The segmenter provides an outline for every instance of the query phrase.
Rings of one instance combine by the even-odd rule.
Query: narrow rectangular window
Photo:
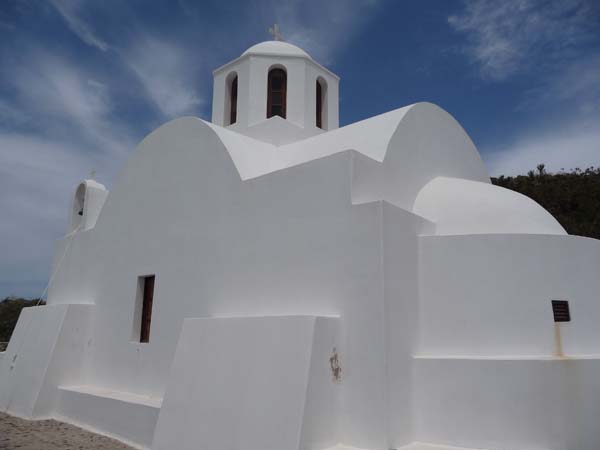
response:
[[[231,85],[230,96],[230,125],[235,124],[237,120],[237,108],[238,86],[238,80],[237,75],[232,81]]]
[[[552,300],[552,306],[554,318],[554,322],[570,322],[571,318],[570,317],[569,303],[565,300]]]
[[[322,123],[322,89],[321,84],[317,79],[316,84],[316,126],[319,128],[323,128]]]
[[[145,343],[149,342],[151,322],[153,298],[154,293],[155,275],[142,277],[140,285],[143,291],[142,293],[142,309],[141,313],[140,342]]]

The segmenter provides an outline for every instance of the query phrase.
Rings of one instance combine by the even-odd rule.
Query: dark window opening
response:
[[[236,123],[237,119],[237,108],[238,86],[238,78],[239,77],[235,76],[231,83],[230,94],[230,125]]]
[[[145,343],[149,343],[151,320],[154,289],[155,279],[155,275],[142,277],[142,288],[143,290],[142,295],[143,299],[142,304],[141,324],[140,335],[140,342]]]
[[[571,320],[570,315],[569,305],[568,301],[564,300],[552,300],[552,308],[555,322],[568,322]]]
[[[317,79],[316,84],[316,126],[319,128],[323,128],[322,119],[323,107],[322,88],[321,84]]]
[[[268,87],[267,110],[267,118],[275,116],[279,116],[285,119],[286,117],[286,111],[287,77],[286,72],[282,69],[276,68],[269,71],[268,78]]]

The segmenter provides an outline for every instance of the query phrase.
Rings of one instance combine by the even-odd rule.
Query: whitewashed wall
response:
[[[52,417],[56,410],[59,394],[56,388],[59,384],[79,382],[85,375],[89,354],[88,343],[92,331],[93,305],[49,305],[26,308],[22,311],[3,360],[0,363],[0,410],[20,417],[40,419]]]
[[[425,236],[420,238],[420,267],[419,354],[427,355],[488,356],[553,356],[556,350],[555,326],[550,300],[569,300],[572,321],[561,325],[562,347],[566,355],[600,355],[600,328],[597,321],[600,316],[600,279],[597,274],[600,263],[600,241],[576,236],[526,235],[467,235],[463,236]]]
[[[341,384],[333,382],[329,362],[333,347],[340,349],[338,327],[340,319],[305,316],[236,317],[186,320],[176,351],[173,368],[154,437],[153,450],[212,448],[300,449],[329,448],[339,443],[338,421]]]
[[[338,315],[344,318],[342,364],[347,368],[343,385],[345,410],[342,428],[349,441],[366,448],[387,448],[385,432],[385,378],[383,353],[384,326],[381,269],[381,202],[353,206],[350,199],[351,151],[242,182],[223,145],[211,129],[195,119],[181,119],[165,126],[146,139],[129,163],[108,199],[92,235],[76,236],[53,286],[48,302],[72,301],[80,292],[89,292],[97,308],[92,347],[93,355],[89,383],[135,394],[163,397],[183,318],[231,315]],[[138,275],[156,274],[152,327],[149,345],[132,341],[133,314]],[[82,258],[88,265],[81,281],[73,283],[71,274],[79,272]]]
[[[600,436],[598,421],[600,414],[600,360],[596,357],[591,359],[546,360],[532,358],[528,359],[446,358],[420,358],[415,361],[415,402],[416,439],[421,441],[469,447],[509,450],[595,450],[599,448]]]
[[[95,227],[66,238],[58,244],[56,261],[63,261],[49,292],[49,305],[82,303],[95,304],[90,339],[86,341],[86,369],[68,382],[93,388],[63,388],[60,412],[69,420],[87,417],[91,425],[146,446],[170,378],[173,359],[184,319],[223,316],[339,316],[340,324],[342,379],[340,390],[339,443],[376,450],[397,447],[418,438],[459,443],[451,421],[452,413],[478,418],[484,430],[487,417],[469,402],[454,407],[452,390],[485,389],[488,366],[478,367],[470,378],[458,370],[448,383],[435,384],[450,357],[481,357],[495,364],[500,356],[527,361],[552,354],[554,339],[550,299],[570,299],[574,322],[560,326],[565,354],[597,354],[598,336],[595,320],[600,312],[592,296],[599,288],[594,272],[600,265],[599,241],[567,236],[508,234],[485,234],[489,221],[478,222],[478,235],[434,236],[440,229],[436,225],[410,212],[424,186],[441,176],[462,177],[484,184],[489,182],[477,150],[453,118],[433,105],[419,104],[297,143],[279,147],[250,139],[193,118],[182,118],[166,124],[142,141],[105,203]],[[156,274],[153,317],[149,344],[137,343],[134,315],[138,276]],[[108,422],[86,412],[100,394],[104,411],[119,410]],[[585,367],[581,396],[595,397],[597,390],[591,378],[595,365]],[[508,397],[518,399],[523,390],[510,376],[500,382]],[[126,428],[127,421],[115,419],[134,412],[136,401],[146,418]],[[106,400],[105,391],[125,393],[127,408]],[[532,442],[529,436],[513,434],[505,442]],[[600,442],[600,438],[586,427],[585,442]],[[515,375],[534,366],[516,363]],[[533,398],[530,411],[540,409]],[[514,233],[511,227],[496,231]]]

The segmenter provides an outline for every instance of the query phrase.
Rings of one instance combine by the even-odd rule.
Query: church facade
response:
[[[141,142],[110,192],[95,180],[83,180],[74,193],[69,231],[57,244],[47,305],[24,310],[0,365],[0,411],[31,419],[56,418],[115,437],[138,448],[158,450],[322,450],[332,448],[392,449],[593,450],[600,448],[600,276],[600,241],[568,234],[552,216],[530,198],[492,185],[476,148],[461,126],[446,112],[431,103],[415,104],[339,128],[339,78],[298,47],[279,41],[267,41],[249,48],[238,58],[214,71],[212,122],[185,116],[162,125]]]

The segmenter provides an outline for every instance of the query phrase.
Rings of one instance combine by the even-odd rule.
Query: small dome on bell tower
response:
[[[278,145],[295,141],[339,127],[338,97],[339,77],[313,60],[309,54],[295,45],[279,40],[261,42],[249,48],[239,57],[214,71],[212,122],[240,133]],[[278,30],[275,26],[273,34],[277,38],[281,38]]]

